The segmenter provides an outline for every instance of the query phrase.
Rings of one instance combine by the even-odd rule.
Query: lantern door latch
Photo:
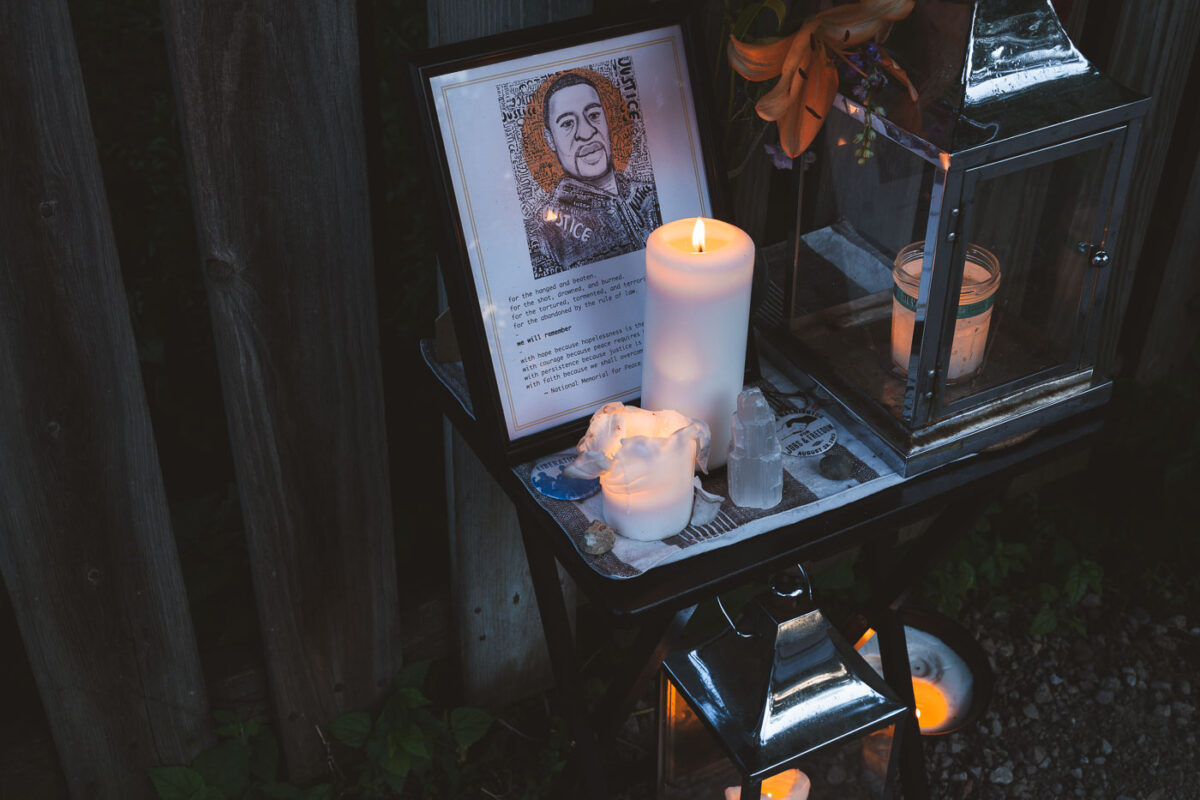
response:
[[[1092,267],[1099,269],[1107,268],[1110,264],[1111,260],[1107,251],[1102,248],[1092,247],[1091,254],[1089,260]]]

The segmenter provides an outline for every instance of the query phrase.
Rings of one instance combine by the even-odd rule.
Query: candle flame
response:
[[[698,217],[694,226],[692,236],[692,243],[696,252],[704,252],[705,246],[705,227],[703,223],[703,219]]]
[[[545,213],[545,221],[552,222],[557,220],[557,215],[553,210],[548,208]]]

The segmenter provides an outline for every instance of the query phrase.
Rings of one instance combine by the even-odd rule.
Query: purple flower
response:
[[[765,152],[771,157],[773,166],[778,169],[785,169],[790,170],[793,166],[793,159],[789,157],[780,145],[772,143],[764,145]]]

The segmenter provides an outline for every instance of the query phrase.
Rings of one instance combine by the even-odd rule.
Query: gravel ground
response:
[[[1181,614],[1156,617],[1139,607],[1113,613],[1093,594],[1081,602],[1089,633],[1086,637],[1065,633],[1031,638],[1013,615],[966,609],[958,618],[987,652],[996,677],[993,695],[984,717],[960,732],[922,738],[932,798],[951,800],[997,800],[1011,798],[1106,798],[1110,800],[1194,800],[1200,797],[1200,748],[1197,743],[1195,686],[1200,690],[1200,617],[1189,618]],[[619,737],[643,755],[653,751],[655,723],[648,701],[642,702],[645,712],[629,719]],[[617,796],[617,800],[650,800],[655,797],[652,783],[644,780]],[[839,763],[817,781],[840,784],[848,764]]]
[[[927,764],[935,797],[960,799],[1081,797],[1120,800],[1191,800],[1200,796],[1200,767],[1193,686],[1200,676],[1195,665],[1200,657],[1200,627],[1182,614],[1158,620],[1141,608],[1109,614],[1099,599],[1092,595],[1083,600],[1089,631],[1087,638],[1062,636],[1030,637],[1010,623],[1008,615],[969,613],[964,621],[989,655],[996,675],[995,691],[986,716],[971,728],[946,736],[925,738]]]

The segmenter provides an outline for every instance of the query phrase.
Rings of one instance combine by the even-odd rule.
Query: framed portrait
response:
[[[697,89],[695,21],[677,8],[619,20],[588,18],[428,51],[413,59],[410,69],[441,211],[442,233],[439,257],[477,419],[496,428],[507,452],[528,454],[573,442],[591,414],[609,401],[634,402],[640,395],[646,239],[662,223],[680,218],[718,215],[706,91]]]

